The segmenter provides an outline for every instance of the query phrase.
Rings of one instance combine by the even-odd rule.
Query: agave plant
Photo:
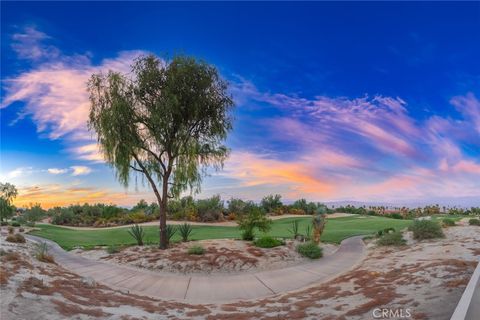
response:
[[[177,228],[175,226],[171,225],[167,225],[166,227],[166,231],[167,235],[168,243],[170,243],[171,238],[174,236],[177,231]]]
[[[188,223],[184,223],[184,224],[178,226],[178,228],[177,228],[179,232],[183,242],[187,242],[189,237],[193,231],[192,225]]]
[[[305,240],[308,241],[311,239],[312,235],[312,228],[310,224],[309,223],[306,227],[305,232]]]
[[[298,237],[299,233],[299,221],[297,220],[293,220],[292,223],[291,228],[287,230],[293,235],[294,240],[295,239]]]
[[[137,224],[133,225],[128,231],[130,235],[134,238],[139,246],[143,246],[143,239],[145,235],[143,228]]]

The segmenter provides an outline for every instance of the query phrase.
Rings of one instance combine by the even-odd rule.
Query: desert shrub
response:
[[[273,195],[269,195],[263,198],[261,201],[260,205],[266,213],[273,213],[277,210],[283,206],[283,204],[281,201],[281,195],[277,194]]]
[[[384,216],[394,219],[403,219],[403,216],[401,214],[397,213],[392,213]]]
[[[442,221],[443,225],[446,226],[455,226],[455,221],[451,219],[445,218]]]
[[[20,227],[20,223],[16,222],[12,222],[11,225],[13,227]]]
[[[377,231],[377,237],[380,237],[386,234],[390,233],[395,232],[395,228],[391,227],[390,228],[386,228],[382,230]]]
[[[48,263],[54,263],[54,259],[52,255],[49,254],[48,250],[48,246],[46,242],[40,242],[42,243],[37,243],[35,246],[35,256],[37,259],[37,260]]]
[[[296,249],[298,253],[305,257],[307,257],[311,259],[317,259],[323,256],[323,250],[316,244],[312,242],[308,242],[306,243],[297,245]]]
[[[20,232],[24,232],[24,228],[19,228],[18,232],[19,231]]]
[[[391,233],[387,233],[383,234],[377,242],[378,245],[383,246],[399,246],[407,244],[405,239],[403,239],[403,236],[401,232],[393,232]]]
[[[256,228],[263,232],[267,232],[271,227],[271,220],[267,218],[265,212],[261,209],[257,207],[252,207],[247,214],[243,215],[237,220],[240,230],[242,230],[242,239],[250,241],[254,239],[254,229]]]
[[[183,242],[187,242],[189,237],[193,231],[192,225],[188,223],[184,223],[184,224],[178,226],[178,232],[179,232]]]
[[[202,246],[198,245],[193,245],[195,246],[191,246],[188,250],[188,254],[193,255],[203,255],[205,252],[205,250]]]
[[[201,222],[216,221],[223,220],[223,216],[224,204],[219,195],[215,195],[210,198],[197,200],[195,204],[197,210],[197,214]]]
[[[13,234],[14,232],[14,228],[11,226],[8,227],[8,232],[9,234]]]
[[[166,230],[168,242],[170,242],[172,238],[176,233],[177,232],[177,228],[175,226],[171,225],[167,225],[166,228]]]
[[[120,251],[118,247],[119,246],[114,245],[114,244],[110,245],[106,248],[107,253],[111,254],[118,253]]]
[[[8,222],[6,221],[1,221],[0,224],[2,226],[8,226]]]
[[[413,238],[418,240],[438,238],[444,237],[442,229],[439,223],[431,220],[416,220],[409,226],[409,230],[413,232]]]
[[[139,246],[143,246],[143,239],[145,235],[144,231],[142,227],[136,224],[135,225],[129,228],[128,232],[136,241]]]
[[[23,235],[22,235],[18,233],[14,235],[12,234],[11,234],[7,236],[6,241],[16,243],[25,243],[26,241]]]
[[[27,222],[26,225],[28,227],[33,227],[31,228],[35,227],[35,223],[33,222]]]
[[[142,211],[138,211],[128,214],[128,218],[126,220],[130,221],[127,223],[134,223],[136,224],[150,221],[154,217],[148,216]]]
[[[297,220],[293,220],[291,224],[291,226],[288,230],[290,234],[291,233],[294,239],[296,239],[299,234],[299,221]]]
[[[472,218],[474,219],[470,219],[469,221],[469,225],[480,226],[480,219]]]
[[[271,248],[279,246],[285,244],[280,240],[276,239],[270,236],[264,236],[254,241],[255,246],[263,248]]]

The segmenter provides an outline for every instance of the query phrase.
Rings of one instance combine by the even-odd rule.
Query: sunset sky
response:
[[[1,156],[0,181],[14,183],[21,192],[15,204],[21,207],[36,201],[45,207],[86,202],[104,202],[130,206],[142,198],[153,201],[154,196],[140,177],[127,190],[116,181],[114,170],[104,164],[86,124],[89,106],[86,82],[92,73],[109,70],[128,71],[133,58],[141,54],[154,53],[164,58],[181,53],[195,56],[215,65],[230,84],[230,91],[236,103],[234,130],[226,141],[232,152],[223,170],[205,178],[200,198],[219,193],[225,200],[231,197],[258,200],[269,193],[280,193],[286,201],[302,197],[317,201],[355,200],[408,204],[417,201],[456,205],[480,205],[480,3],[344,3],[169,3],[151,2],[137,3],[1,2]]]

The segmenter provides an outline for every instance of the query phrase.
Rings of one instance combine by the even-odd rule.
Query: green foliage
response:
[[[138,246],[143,246],[143,240],[145,235],[144,231],[142,227],[136,224],[135,225],[129,228],[128,232],[136,241]]]
[[[175,226],[171,225],[166,225],[166,236],[167,234],[168,243],[172,242],[171,241],[171,240],[176,233],[177,232],[177,228]]]
[[[15,209],[13,205],[12,204],[13,199],[18,195],[18,192],[15,186],[9,183],[0,183],[0,220],[2,221],[9,218],[13,215]]]
[[[395,219],[403,219],[403,216],[401,214],[397,213],[392,213],[384,216]]]
[[[27,221],[32,222],[36,222],[42,219],[46,214],[46,210],[42,209],[41,205],[37,203],[28,208],[24,211],[23,216]]]
[[[193,245],[195,246],[191,246],[188,250],[188,254],[193,255],[203,255],[205,252],[205,250],[202,246],[198,245]]]
[[[17,234],[11,234],[7,236],[6,241],[16,243],[25,243],[26,241],[23,235],[19,233],[15,233]]]
[[[470,219],[469,221],[469,225],[476,226],[480,226],[480,219],[479,219],[473,218],[475,219]]]
[[[190,236],[193,231],[192,225],[187,223],[185,223],[178,226],[178,230],[182,239],[183,242],[187,242]]]
[[[224,205],[219,195],[215,195],[210,198],[197,200],[195,204],[199,220],[203,222],[223,220],[223,215]]]
[[[455,221],[453,219],[445,218],[442,221],[443,225],[446,226],[455,226]]]
[[[16,227],[20,227],[20,223],[16,222],[12,222],[11,225],[11,226]]]
[[[319,209],[323,211],[324,210],[326,211],[321,213],[326,213],[327,210],[326,206],[320,203],[309,202],[308,203],[306,199],[299,199],[294,202],[294,203],[289,207],[293,209],[302,210],[305,214],[312,215],[318,212]]]
[[[35,257],[40,261],[50,263],[54,263],[54,259],[52,255],[49,254],[48,246],[46,242],[35,243]]]
[[[402,238],[404,237],[403,236],[401,232],[393,232],[389,233],[384,233],[377,242],[378,245],[383,246],[401,246],[406,244],[406,240]]]
[[[271,248],[279,246],[284,244],[285,243],[281,241],[270,236],[264,236],[254,241],[255,246],[263,248]]]
[[[390,228],[386,228],[382,230],[377,231],[377,237],[380,237],[386,234],[388,234],[394,232],[395,232],[395,228],[394,228],[388,227]]]
[[[0,219],[2,220],[10,218],[13,215],[14,211],[14,207],[10,205],[6,199],[2,198],[0,198]]]
[[[291,226],[292,227],[288,230],[292,235],[295,240],[299,234],[299,220],[293,220]]]
[[[306,243],[297,245],[296,249],[298,253],[305,257],[307,257],[311,259],[317,259],[323,256],[323,250],[316,244],[312,242],[308,242]]]
[[[117,245],[114,244],[107,246],[107,250],[106,248],[107,253],[111,254],[118,253],[120,250]]]
[[[273,195],[269,195],[263,198],[261,201],[260,205],[266,213],[272,213],[277,209],[283,206],[283,204],[281,201],[281,195],[277,194]]]
[[[255,207],[250,209],[248,213],[240,217],[237,221],[238,225],[239,225],[239,229],[243,231],[242,236],[243,240],[253,240],[254,236],[254,229],[256,228],[262,232],[266,232],[270,230],[272,221],[268,219],[264,211],[257,207]]]
[[[416,220],[410,225],[409,230],[413,232],[414,239],[419,240],[427,239],[440,238],[444,237],[442,229],[439,223],[435,221],[427,220]]]
[[[7,226],[10,224],[6,221],[1,221],[0,224],[2,226]]]
[[[111,71],[106,74],[93,74],[88,84],[91,105],[89,117],[89,128],[95,132],[105,160],[116,170],[117,177],[125,186],[129,184],[132,173],[143,175],[152,187],[159,203],[161,222],[165,225],[169,197],[178,197],[182,191],[189,189],[193,192],[199,192],[202,179],[208,168],[220,169],[228,155],[228,148],[223,144],[232,126],[231,110],[234,103],[228,91],[228,85],[220,76],[215,67],[191,57],[177,56],[167,63],[163,63],[159,58],[153,55],[137,57],[129,75]],[[165,230],[161,232],[160,247],[166,248],[168,239]]]

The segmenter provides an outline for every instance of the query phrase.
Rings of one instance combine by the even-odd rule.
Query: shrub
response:
[[[305,232],[305,239],[307,240],[311,240],[312,236],[312,227],[309,223],[306,227]]]
[[[401,232],[394,232],[390,233],[387,233],[383,234],[379,240],[377,242],[378,245],[383,246],[398,246],[405,245],[406,241],[403,237]]]
[[[198,245],[193,245],[195,246],[191,246],[188,250],[188,254],[193,255],[203,255],[205,252],[205,250],[202,246]]]
[[[255,246],[263,248],[271,248],[279,246],[284,244],[283,242],[270,236],[265,236],[263,237],[258,239],[254,241]]]
[[[391,227],[390,228],[386,228],[382,230],[377,231],[377,237],[380,237],[386,234],[390,233],[395,232],[395,228]]]
[[[263,232],[267,232],[271,227],[271,220],[267,218],[264,211],[257,207],[252,207],[247,214],[241,216],[237,221],[239,225],[240,230],[242,230],[242,239],[247,240],[253,240],[254,236],[254,229],[257,228]]]
[[[480,226],[480,219],[474,218],[469,220],[469,225],[476,226]]]
[[[20,223],[16,222],[12,222],[11,225],[11,226],[16,227],[20,227]]]
[[[109,245],[106,250],[107,252],[107,253],[111,254],[118,253],[120,251],[118,247],[117,246],[113,244],[114,245]]]
[[[143,239],[145,234],[143,228],[140,226],[136,224],[130,228],[129,229],[128,231],[130,235],[134,238],[139,246],[143,246]]]
[[[192,225],[187,223],[186,223],[183,224],[178,226],[178,230],[182,239],[183,242],[187,242],[189,237],[191,234],[193,230]]]
[[[35,223],[33,222],[27,222],[26,225],[28,227],[35,227]]]
[[[307,242],[309,243],[299,244],[296,249],[298,253],[305,257],[307,257],[311,259],[317,259],[323,256],[323,252],[321,248],[316,244],[312,242]]]
[[[26,241],[23,235],[16,233],[18,234],[12,235],[12,234],[7,236],[6,241],[16,243],[25,243]]]
[[[11,226],[8,227],[8,232],[9,234],[13,234],[14,232],[14,228]]]
[[[171,225],[167,225],[166,228],[167,237],[169,244],[172,238],[176,233],[177,232],[177,228],[175,226]]]
[[[403,216],[401,214],[397,213],[393,213],[386,215],[386,216],[393,219],[403,219]]]
[[[446,218],[442,220],[443,225],[446,226],[455,226],[455,221],[451,219]]]
[[[37,243],[35,246],[35,256],[37,259],[37,260],[48,263],[53,263],[55,262],[53,256],[48,253],[48,246],[46,242],[40,242],[42,243]]]
[[[242,239],[243,240],[248,241],[252,241],[254,238],[254,234],[253,229],[246,229],[248,230],[244,230],[241,235]]]
[[[291,228],[288,229],[289,233],[291,233],[292,234],[294,239],[296,239],[299,234],[299,221],[297,220],[293,220],[291,224]]]
[[[409,230],[413,232],[413,238],[417,240],[429,239],[445,237],[444,236],[442,229],[439,223],[431,220],[416,220],[410,225]]]
[[[24,232],[24,228],[19,228],[18,232],[19,231],[20,232]]]
[[[0,224],[2,226],[8,226],[8,222],[6,221],[1,221]]]

